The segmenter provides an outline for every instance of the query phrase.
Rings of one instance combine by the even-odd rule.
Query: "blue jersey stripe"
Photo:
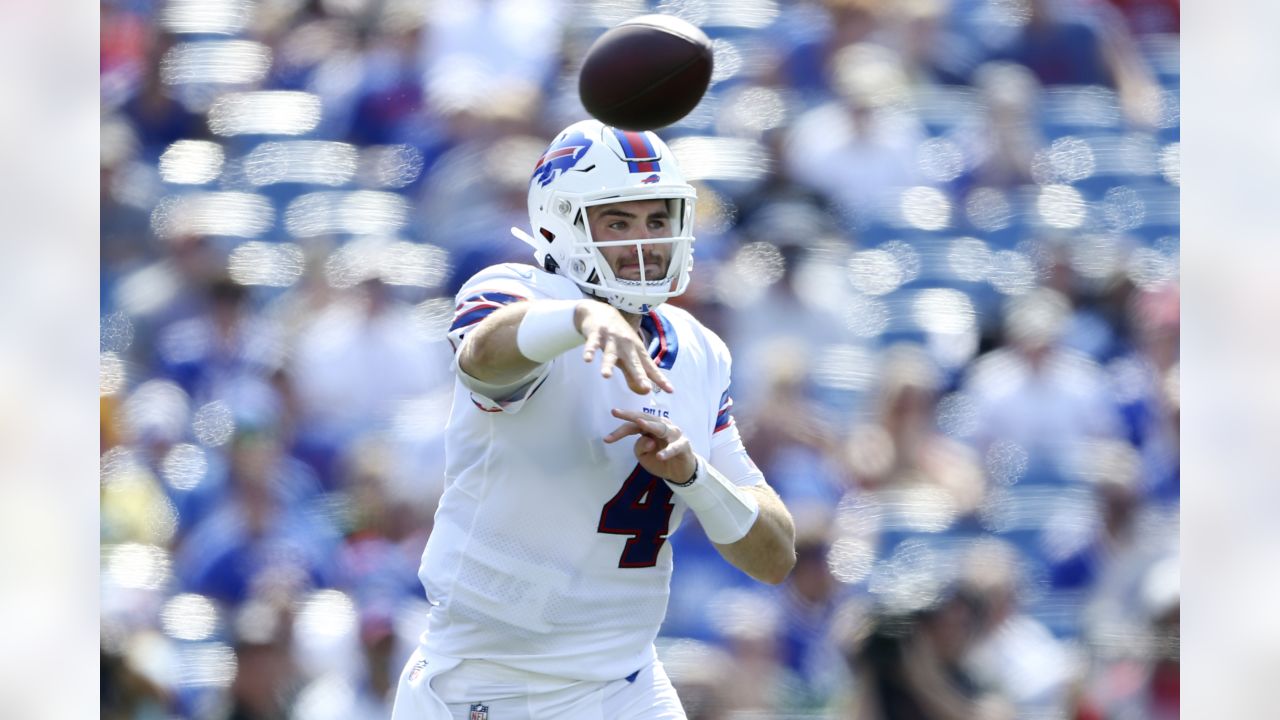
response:
[[[713,432],[718,432],[728,427],[733,421],[731,414],[731,409],[734,403],[727,388],[721,397],[714,430]]]
[[[488,291],[473,295],[464,299],[460,305],[471,302],[493,302],[501,304],[507,304],[525,300],[525,298],[510,294],[492,291]]]
[[[490,314],[497,310],[499,306],[483,306],[462,314],[456,318],[450,328],[450,332],[478,323]]]
[[[675,363],[678,351],[678,340],[674,329],[670,322],[656,311],[652,310],[641,317],[641,326],[657,341],[651,346],[650,355],[659,368],[669,371]]]

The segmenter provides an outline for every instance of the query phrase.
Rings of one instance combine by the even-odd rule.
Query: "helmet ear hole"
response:
[[[549,242],[553,242],[556,238],[555,234],[545,228],[539,228],[540,234]]]
[[[559,265],[549,252],[544,258],[543,263],[544,267],[547,272],[556,273],[559,267]]]

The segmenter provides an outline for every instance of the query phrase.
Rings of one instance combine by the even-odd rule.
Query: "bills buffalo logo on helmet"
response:
[[[553,144],[547,150],[539,159],[534,169],[531,182],[536,182],[545,187],[560,174],[574,167],[591,146],[593,142],[580,132],[576,132],[566,136]]]

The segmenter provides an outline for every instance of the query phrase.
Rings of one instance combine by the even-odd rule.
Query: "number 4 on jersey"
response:
[[[669,520],[674,507],[672,503],[673,492],[664,480],[648,472],[638,464],[616,494],[603,508],[598,527],[598,533],[630,535],[622,551],[618,567],[623,568],[635,568],[654,567],[669,532]]]

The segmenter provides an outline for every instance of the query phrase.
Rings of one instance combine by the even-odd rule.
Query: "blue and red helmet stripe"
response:
[[[651,173],[662,171],[656,150],[646,133],[641,132],[612,129],[623,151],[623,158],[627,161],[630,172],[634,173],[645,172]]]

